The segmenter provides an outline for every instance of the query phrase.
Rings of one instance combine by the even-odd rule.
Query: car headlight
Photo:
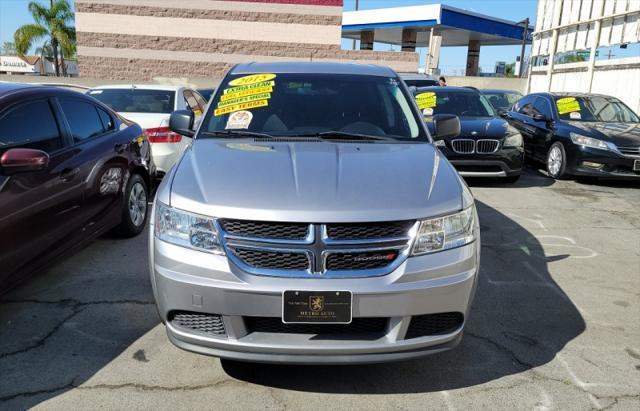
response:
[[[471,243],[476,239],[475,224],[475,206],[471,205],[461,211],[447,216],[436,218],[421,220],[418,229],[414,242],[411,255],[418,255],[430,253],[458,247]]]
[[[515,132],[511,134],[506,136],[505,141],[504,139],[503,147],[519,147],[523,145],[523,140],[522,136],[519,132]]]
[[[570,137],[574,144],[581,145],[588,147],[612,151],[617,151],[617,147],[613,144],[608,142],[593,138],[589,137],[576,133],[570,132]]]
[[[220,236],[216,227],[215,219],[208,217],[194,214],[172,208],[158,201],[156,202],[155,219],[155,236],[159,239],[166,242],[180,246],[215,254],[224,255],[224,251],[220,241]]]

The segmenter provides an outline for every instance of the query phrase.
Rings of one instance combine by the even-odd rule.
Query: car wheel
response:
[[[504,182],[512,184],[518,181],[520,177],[519,173],[518,175],[510,176],[508,176],[503,179],[504,181]]]
[[[566,177],[566,154],[563,146],[561,142],[556,142],[551,145],[547,154],[546,165],[547,171],[550,176],[555,179],[561,179]]]
[[[142,232],[145,226],[148,214],[148,188],[144,179],[138,174],[133,174],[127,183],[123,202],[122,213],[122,220],[120,224],[116,229],[116,232],[123,237],[132,237],[137,235]]]

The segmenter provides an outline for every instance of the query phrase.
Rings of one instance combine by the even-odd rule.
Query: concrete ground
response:
[[[169,343],[156,315],[148,278],[146,235],[126,241],[104,237],[2,298],[0,302],[0,409],[133,409],[459,409],[640,409],[640,184],[623,183],[583,184],[571,181],[554,182],[531,169],[515,186],[486,182],[471,183],[479,206],[483,238],[481,279],[465,337],[455,350],[417,360],[391,364],[334,367],[242,365],[181,351]]]

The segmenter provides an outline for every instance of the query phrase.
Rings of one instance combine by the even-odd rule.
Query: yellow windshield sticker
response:
[[[214,111],[214,115],[218,116],[237,111],[243,110],[247,110],[255,108],[264,107],[268,106],[268,100],[264,99],[262,100],[254,101],[227,106],[219,108]]]
[[[220,101],[217,106],[217,108],[221,108],[241,103],[246,103],[252,101],[261,100],[266,99],[267,100],[271,98],[271,93],[261,93],[263,94],[258,94],[241,97],[232,99],[225,101]]]
[[[416,102],[419,108],[422,109],[428,108],[432,108],[436,106],[436,96],[435,92],[425,92],[416,95]]]
[[[226,93],[226,89],[224,94],[220,97],[220,101],[223,102],[234,99],[258,94],[266,93],[270,93],[274,90],[272,86],[262,86],[230,93]]]
[[[253,84],[234,87],[228,88],[223,91],[224,95],[228,94],[232,94],[241,92],[251,90],[258,88],[271,86],[271,87],[275,86],[275,82],[273,81],[265,81],[263,82],[255,83]]]
[[[565,97],[567,98],[558,99],[556,102],[557,109],[559,114],[561,115],[573,112],[578,112],[581,110],[578,102],[575,97]]]
[[[227,83],[232,86],[241,86],[253,84],[267,81],[272,80],[276,78],[276,74],[256,74],[247,76],[237,78]]]

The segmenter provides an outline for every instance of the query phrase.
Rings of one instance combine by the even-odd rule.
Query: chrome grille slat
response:
[[[488,154],[495,153],[498,149],[500,144],[500,140],[490,139],[480,139],[476,141],[476,152],[479,154]]]
[[[640,157],[640,146],[617,146],[619,152],[626,156],[636,157]]]
[[[475,149],[475,140],[471,139],[455,139],[451,141],[451,144],[453,151],[459,154],[470,154],[474,153]]]

